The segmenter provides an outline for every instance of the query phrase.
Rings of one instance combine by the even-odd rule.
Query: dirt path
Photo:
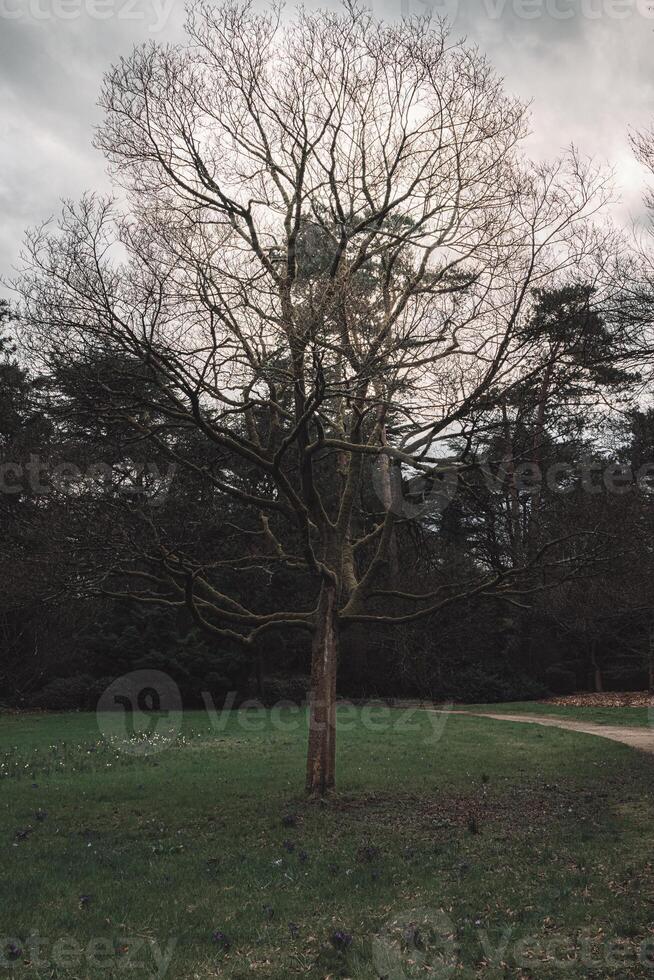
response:
[[[651,728],[641,727],[613,726],[567,719],[558,717],[516,714],[518,715],[457,710],[452,714],[462,714],[504,721],[544,725],[598,736],[626,744],[633,748],[654,754],[654,732]]]

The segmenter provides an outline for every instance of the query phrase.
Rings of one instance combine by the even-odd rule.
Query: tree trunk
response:
[[[654,693],[654,626],[650,628],[649,638],[648,655],[649,679],[649,693]]]
[[[524,528],[516,482],[513,443],[506,406],[502,405],[505,451],[502,463],[506,483],[507,507],[507,528],[511,552],[512,563],[514,568],[522,568],[524,564]]]
[[[255,659],[256,685],[257,689],[257,696],[261,703],[265,705],[266,696],[265,677],[264,673],[263,656],[261,651],[257,651]]]
[[[597,640],[591,640],[591,662],[594,674],[594,689],[596,693],[603,693],[603,678],[602,671],[597,662],[596,655],[596,648]]]
[[[376,466],[377,470],[378,483],[376,487],[377,493],[386,513],[394,512],[396,516],[401,517],[403,513],[403,507],[401,477],[401,472],[397,470],[391,457],[385,452],[381,452],[377,458]],[[396,534],[394,524],[390,529],[390,537],[388,542],[386,556],[388,565],[389,587],[395,589],[399,574],[399,560]],[[380,444],[385,450],[388,446],[388,434],[386,422],[386,410],[381,400],[376,410],[377,420],[380,426]],[[381,399],[381,395],[378,390],[377,394]]]
[[[307,793],[314,798],[322,798],[335,786],[336,713],[336,683],[338,652],[338,631],[336,586],[330,583],[323,585],[319,599],[316,630],[313,640],[312,649],[311,683],[309,705],[309,729],[306,785]]]
[[[401,517],[401,499],[398,500],[398,473],[394,471],[394,464],[389,456],[382,453],[378,458],[378,463],[380,478],[381,499],[385,511],[392,511]],[[388,547],[389,588],[396,588],[399,575],[399,561],[396,532],[393,526]],[[382,425],[381,442],[384,447],[388,446],[386,425]]]

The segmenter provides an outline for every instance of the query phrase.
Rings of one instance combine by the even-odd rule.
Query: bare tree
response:
[[[626,324],[631,334],[631,344],[626,353],[625,360],[632,360],[643,374],[644,394],[651,385],[654,345],[653,327],[654,321],[654,251],[652,247],[652,237],[654,233],[654,189],[650,187],[645,189],[643,200],[650,219],[635,226],[634,240],[622,253],[613,273],[612,304],[618,317]],[[649,129],[631,133],[630,140],[632,149],[639,163],[654,177],[654,126]]]
[[[258,548],[235,563],[245,576],[249,564],[275,563],[311,575],[312,591],[294,609],[263,613],[256,597],[247,606],[212,586],[211,566],[162,546],[130,594],[140,600],[185,605],[207,630],[247,645],[272,629],[303,630],[313,637],[307,791],[319,796],[334,786],[336,676],[340,631],[353,623],[406,624],[432,614],[463,595],[503,593],[508,582],[498,573],[422,595],[382,588],[397,521],[402,520],[401,469],[433,476],[443,468],[441,449],[463,416],[515,383],[527,358],[518,327],[533,289],[580,267],[597,242],[588,219],[603,202],[606,179],[572,153],[549,167],[524,161],[518,147],[527,127],[524,107],[504,94],[501,83],[477,49],[451,42],[442,27],[422,18],[387,26],[350,3],[341,14],[300,12],[292,23],[232,2],[217,8],[200,3],[190,11],[186,47],[140,46],[107,75],[101,100],[106,116],[97,138],[130,202],[126,214],[113,202],[91,198],[67,206],[58,227],[32,233],[22,283],[24,328],[47,360],[75,359],[108,349],[149,372],[136,412],[129,380],[111,390],[112,411],[124,396],[123,417],[144,437],[167,446],[180,466],[199,466],[167,443],[170,431],[193,429],[224,454],[225,468],[212,482],[217,490],[252,508],[260,523]],[[362,489],[375,468],[382,491],[378,519],[362,514]],[[254,477],[245,483],[239,476],[245,466]]]
[[[631,145],[635,155],[639,162],[654,175],[654,125],[649,130],[645,130],[631,134]],[[654,190],[650,188],[646,193],[644,198],[646,206],[651,209],[654,209]]]

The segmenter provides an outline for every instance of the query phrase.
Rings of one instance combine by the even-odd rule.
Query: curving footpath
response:
[[[644,727],[613,726],[573,720],[551,716],[525,715],[519,715],[479,712],[463,710],[456,710],[449,712],[438,711],[439,713],[460,714],[518,723],[536,724],[594,735],[623,743],[641,751],[654,754],[654,731],[650,728]]]

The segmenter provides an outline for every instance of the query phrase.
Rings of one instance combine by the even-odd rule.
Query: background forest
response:
[[[654,605],[652,572],[654,529],[654,411],[642,407],[643,376],[618,346],[621,336],[593,307],[593,290],[577,288],[536,294],[528,324],[542,358],[538,370],[497,405],[464,421],[464,468],[453,477],[426,478],[397,471],[403,487],[388,585],[400,591],[435,589],[453,577],[463,582],[484,571],[520,570],[521,594],[504,601],[475,594],[423,621],[397,628],[351,626],[343,639],[339,693],[347,697],[413,697],[491,702],[584,690],[635,690],[654,686]],[[35,376],[18,365],[9,306],[4,306],[1,374],[0,445],[3,462],[0,625],[2,648],[2,701],[8,706],[61,709],[92,708],[111,679],[135,668],[161,669],[175,678],[188,705],[202,705],[202,691],[214,699],[303,700],[307,695],[309,646],[303,635],[265,634],[249,652],[206,634],[188,612],[113,597],[116,569],[135,557],[152,530],[169,542],[183,540],[204,557],[266,554],[249,512],[205,479],[203,467],[219,472],[226,464],[219,450],[211,460],[199,446],[196,475],[176,467],[174,456],[135,436],[117,412],[112,426],[98,423],[85,378],[89,370],[110,380],[113,362],[69,364],[59,376]],[[217,582],[237,594],[264,596],[267,608],[285,608],[299,580],[263,560],[244,574],[227,563],[214,571]],[[540,541],[565,539],[587,530],[590,544],[569,575],[554,575],[547,551],[539,553]],[[379,480],[371,469],[360,506],[370,522],[382,509]],[[241,486],[252,484],[245,466],[237,475]]]

